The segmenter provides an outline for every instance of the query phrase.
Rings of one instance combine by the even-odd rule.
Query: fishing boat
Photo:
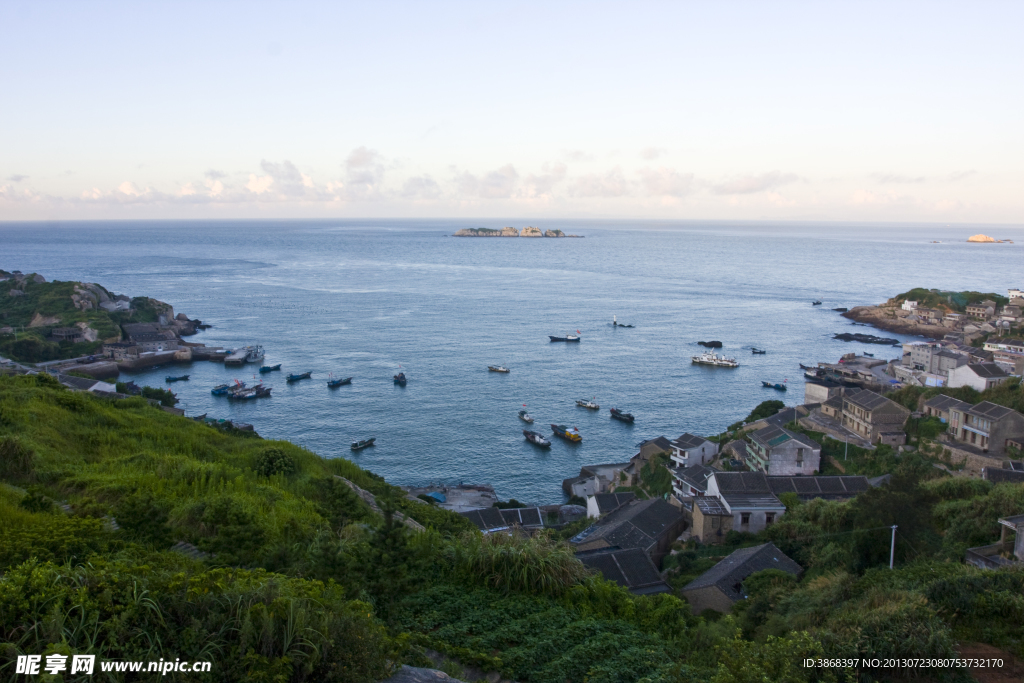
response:
[[[621,411],[616,408],[610,408],[611,417],[614,419],[629,423],[633,423],[635,418],[632,414],[625,412]]]
[[[580,336],[570,334],[563,337],[553,336],[549,335],[550,342],[580,342]]]
[[[406,386],[407,382],[407,379],[403,371],[393,376],[394,383],[400,386]]]
[[[817,306],[822,305],[822,302],[820,300],[816,300],[812,302],[812,306]]]
[[[523,430],[523,434],[528,441],[533,444],[543,448],[550,448],[551,442],[538,432],[527,430]]]
[[[582,441],[582,437],[576,427],[569,428],[565,425],[550,424],[551,428],[555,435],[566,440],[574,443],[578,443]]]
[[[327,383],[327,387],[332,388],[339,387],[344,385],[351,384],[353,377],[343,378],[336,378],[330,377]]]
[[[713,352],[705,352],[697,356],[691,356],[692,363],[717,367],[723,367],[734,368],[739,366],[738,362],[734,359],[720,356]]]
[[[370,438],[354,442],[352,442],[350,447],[352,451],[358,451],[363,449],[367,447],[373,446],[375,441],[375,437]]]
[[[621,324],[617,323],[617,316],[613,316],[613,327],[630,328],[635,327],[631,324]]]
[[[260,373],[268,373],[274,371],[280,371],[281,367],[281,364],[277,364],[272,366],[262,366],[258,369]]]
[[[519,411],[518,414],[519,419],[531,425],[534,421],[534,418],[528,414],[528,413],[525,409]]]
[[[785,384],[777,383],[771,383],[766,381],[762,381],[762,386],[766,388],[772,388],[781,391],[787,391],[787,388]]]
[[[262,362],[264,358],[264,351],[261,345],[248,346],[245,358],[246,363],[251,363]]]
[[[599,410],[600,406],[595,402],[591,400],[581,399],[576,399],[576,405],[582,407],[593,410]]]
[[[816,370],[817,368],[813,366],[808,366],[801,363],[800,362],[799,367],[804,370]]]
[[[207,413],[204,413],[204,414],[196,416],[189,418],[197,422],[204,422],[207,416]]]
[[[189,380],[189,376],[187,373],[186,375],[178,376],[177,377],[173,376],[166,376],[165,379],[166,382],[169,383],[181,381],[185,381]]]
[[[491,372],[504,373],[510,373],[510,369],[504,366],[499,366],[489,365],[487,369]]]
[[[249,400],[257,398],[257,392],[255,387],[242,387],[231,390],[228,395],[228,398],[234,400]]]
[[[299,374],[289,374],[286,378],[288,382],[293,382],[311,378],[311,371]]]
[[[766,350],[760,349],[753,347],[752,350],[752,354],[759,355],[761,355],[766,354]]]
[[[211,390],[211,394],[216,395],[227,395],[231,389],[231,385],[227,384],[222,384],[215,387]]]

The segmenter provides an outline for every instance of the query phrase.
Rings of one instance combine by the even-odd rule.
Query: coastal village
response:
[[[805,403],[785,407],[781,401],[765,401],[749,418],[718,434],[649,435],[619,462],[586,465],[561,483],[567,501],[533,506],[503,500],[487,484],[404,487],[410,500],[458,512],[485,534],[532,534],[547,528],[574,531],[567,539],[580,562],[638,595],[671,592],[665,560],[685,547],[715,547],[740,534],[757,534],[781,520],[794,501],[846,501],[889,482],[889,473],[847,473],[849,448],[862,454],[883,449],[897,457],[916,450],[933,458],[935,466],[957,477],[1024,483],[1024,414],[990,401],[968,402],[941,392],[969,388],[979,394],[1020,380],[1024,366],[1024,341],[1020,340],[1024,291],[1010,288],[1005,298],[955,303],[954,295],[924,290],[921,300],[899,296],[879,307],[858,307],[843,315],[890,330],[927,330],[929,340],[901,343],[893,359],[849,353],[836,360],[805,367]],[[112,399],[127,397],[108,381],[120,373],[173,362],[245,362],[254,349],[211,348],[185,340],[206,326],[161,302],[112,294],[96,284],[74,282],[67,306],[87,318],[70,326],[57,316],[33,315],[27,329],[49,331],[45,338],[64,347],[93,342],[94,354],[32,364],[0,359],[0,368],[19,374],[47,372],[72,389]],[[680,590],[697,612],[708,609],[726,612],[744,595],[737,587],[748,575],[771,566],[796,575],[802,568],[771,543],[736,550]],[[1024,566],[1024,515],[998,519],[1004,533],[989,545],[968,549],[963,561],[982,567]],[[0,272],[8,297],[23,297],[27,288],[47,282],[41,275]],[[101,311],[119,316],[120,334],[101,339],[89,315]],[[886,395],[910,387],[930,392],[910,408]],[[919,425],[926,421],[939,427],[926,439]],[[146,321],[131,322],[140,308],[148,311]],[[15,335],[16,328],[5,325],[0,335]],[[163,410],[185,414],[171,404]],[[252,425],[227,425],[252,430]]]

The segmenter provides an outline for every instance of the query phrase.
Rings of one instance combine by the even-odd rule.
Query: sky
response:
[[[66,219],[306,217],[481,217],[884,221],[1022,224],[1024,216],[1024,3],[971,1],[689,2],[526,2],[301,2],[63,2],[0,0],[0,220]]]

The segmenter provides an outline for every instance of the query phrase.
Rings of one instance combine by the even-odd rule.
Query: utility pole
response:
[[[848,453],[848,434],[844,434],[844,445],[845,443],[844,452],[844,461],[848,460],[847,459]]]
[[[893,570],[894,556],[895,538],[895,534],[897,529],[897,525],[893,525],[891,528],[892,530],[892,535],[890,555],[890,559],[889,568]]]

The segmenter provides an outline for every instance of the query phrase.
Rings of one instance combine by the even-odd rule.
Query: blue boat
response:
[[[177,376],[178,377],[172,376],[166,376],[165,379],[166,382],[169,383],[181,381],[185,381],[189,380],[189,375],[185,374],[187,375]]]
[[[262,366],[258,369],[260,373],[268,373],[274,371],[279,371],[281,368],[281,364],[277,364],[273,366]]]
[[[766,381],[762,381],[762,386],[766,388],[772,388],[781,391],[787,391],[787,388],[785,384],[777,383],[771,383]]]
[[[398,374],[394,375],[393,379],[394,383],[400,386],[406,386],[407,382],[406,376],[405,376],[404,372],[399,372]]]
[[[331,388],[339,387],[344,385],[351,384],[353,377],[343,378],[338,378],[336,379],[332,377],[328,380],[327,385],[330,389]]]
[[[210,392],[214,395],[227,395],[232,386],[228,384],[222,384],[213,388]]]
[[[287,377],[287,382],[293,382],[311,378],[311,371],[299,374],[289,374]]]

